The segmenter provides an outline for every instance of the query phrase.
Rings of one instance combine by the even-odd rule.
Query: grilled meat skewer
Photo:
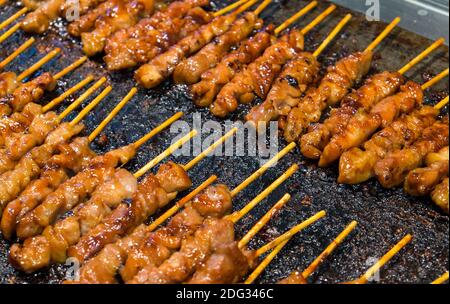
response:
[[[213,68],[203,72],[199,82],[191,86],[191,91],[194,101],[197,106],[204,107],[211,105],[215,98],[222,88],[224,86],[238,73],[242,71],[246,65],[252,62],[261,55],[264,50],[270,46],[274,37],[271,35],[274,27],[270,26],[269,27],[244,41],[241,44],[238,48],[227,55]]]
[[[445,178],[448,177],[449,165],[449,147],[447,146],[435,153],[430,153],[426,156],[425,161],[426,167],[415,169],[409,172],[405,180],[404,189],[408,194],[416,196],[424,196],[430,194],[435,187]]]
[[[299,30],[292,30],[290,33],[280,38],[280,40],[265,50],[263,54],[239,73],[234,76],[232,80],[225,85],[218,94],[216,99],[211,105],[210,109],[214,116],[223,117],[236,110],[240,103],[251,103],[257,95],[260,98],[264,99],[267,95],[273,82],[285,63],[297,56],[299,51],[303,50],[304,46],[304,40],[303,36]]]
[[[438,121],[423,131],[422,136],[410,146],[406,148],[392,152],[375,164],[374,169],[375,175],[384,188],[391,188],[402,184],[410,171],[420,166],[428,153],[436,152],[447,145],[449,141],[448,116],[446,116],[442,121]]]
[[[260,29],[264,22],[253,12],[247,12],[240,18],[233,22],[228,31],[214,39],[214,40],[205,46],[194,55],[181,61],[176,67],[173,72],[173,78],[176,83],[191,84],[197,83],[200,80],[202,73],[215,66],[232,47],[238,44],[248,36],[249,36],[254,29]]]
[[[423,130],[431,126],[436,120],[439,111],[429,106],[424,106],[408,115],[403,115],[387,127],[372,136],[372,138],[363,144],[364,151],[356,147],[344,152],[340,158],[338,183],[342,183],[355,184],[363,182],[374,176],[374,166],[377,161],[384,158],[391,152],[410,145],[421,136]]]
[[[383,72],[369,78],[362,87],[346,96],[341,102],[341,106],[332,110],[329,117],[322,123],[310,127],[309,132],[301,137],[301,151],[304,156],[313,159],[318,159],[322,153],[323,149],[329,141],[332,136],[341,132],[346,126],[349,120],[360,110],[369,111],[373,106],[383,99],[393,94],[397,91],[404,80],[403,76],[397,72]]]
[[[369,138],[377,129],[386,127],[401,115],[410,113],[417,107],[422,105],[424,95],[420,85],[414,82],[410,81],[400,87],[400,92],[381,101],[377,104],[368,112],[360,110],[352,117],[343,131],[333,136],[328,144],[324,148],[318,165],[324,167],[329,165],[340,157],[342,153],[351,148],[359,146]]]

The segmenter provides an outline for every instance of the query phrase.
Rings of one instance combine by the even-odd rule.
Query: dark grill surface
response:
[[[381,272],[381,283],[429,283],[448,269],[449,247],[449,218],[432,205],[429,198],[413,198],[405,195],[401,189],[385,190],[375,181],[353,186],[336,184],[337,168],[322,169],[301,157],[298,148],[249,187],[235,199],[235,210],[241,208],[287,169],[292,163],[300,163],[300,170],[235,226],[240,237],[287,191],[293,198],[250,244],[250,248],[257,248],[302,220],[323,209],[328,212],[328,216],[296,236],[275,259],[260,278],[259,283],[271,283],[286,276],[295,269],[304,269],[351,220],[357,220],[360,225],[312,277],[315,283],[335,283],[357,278],[368,268],[367,259],[379,257],[407,233],[415,235],[412,243],[399,253]],[[185,115],[183,119],[192,125],[192,114],[201,112],[203,120],[214,119],[205,109],[198,110],[189,99],[185,87],[166,82],[157,89],[146,91],[142,89],[103,132],[106,136],[106,144],[97,142],[93,144],[96,151],[100,153],[125,144],[137,139],[177,111],[183,111]],[[57,71],[82,55],[79,41],[73,39],[65,32],[65,22],[59,21],[27,51],[5,69],[19,72],[35,62],[38,54],[46,52],[57,46],[62,48],[63,54],[45,66],[43,70]],[[398,27],[377,49],[372,73],[387,69],[392,70],[398,69],[432,42]],[[319,59],[325,67],[356,50],[362,50],[385,27],[385,23],[367,22],[362,15],[354,14],[354,18],[344,29],[341,36],[330,45]],[[234,187],[259,167],[259,159],[252,157],[211,157],[204,160],[189,172],[196,186],[211,174],[217,174],[221,182]],[[10,244],[0,238],[0,283],[58,283],[65,275],[66,266],[58,265],[31,275],[20,274],[9,265],[7,255]],[[84,120],[87,134],[92,131],[133,85],[132,73],[113,73],[108,76],[115,90]],[[406,75],[421,84],[448,66],[448,48],[442,47]],[[169,146],[175,134],[165,131],[141,148],[136,158],[125,167],[134,171]],[[99,58],[95,58],[62,80],[57,90],[43,99],[42,104],[47,102],[92,72],[97,77],[108,74]],[[275,1],[262,15],[267,22],[278,24],[307,3],[307,1],[286,1],[282,3]],[[322,25],[307,36],[306,50],[314,50],[329,31],[349,11],[339,7]],[[4,58],[28,38],[24,33],[17,33],[1,45],[0,58]],[[443,81],[427,92],[427,103],[433,103],[448,95],[448,81]],[[330,4],[322,0],[313,13],[296,23],[296,27],[305,25]],[[7,6],[0,8],[0,21],[17,11],[18,7]],[[185,163],[193,157],[171,157],[177,162]],[[241,120],[246,109],[241,109],[231,120]],[[224,6],[230,1],[216,1],[218,7]],[[73,100],[69,99],[60,107],[59,112]],[[286,146],[280,136],[279,149]]]

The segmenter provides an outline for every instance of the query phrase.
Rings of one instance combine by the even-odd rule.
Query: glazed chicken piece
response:
[[[28,152],[35,147],[43,144],[48,134],[58,127],[59,121],[56,112],[47,112],[47,113],[39,115],[34,119],[27,132],[14,133],[7,137],[5,141],[5,148],[0,150],[0,174],[12,170],[20,159]]]
[[[122,237],[127,232],[132,230],[142,223],[151,215],[161,208],[165,206],[176,197],[177,193],[190,188],[191,182],[185,170],[179,165],[169,161],[168,163],[161,165],[156,175],[148,174],[138,186],[138,190],[133,196],[131,204],[122,204],[116,209],[98,225],[86,234],[81,237],[77,244],[70,247],[68,252],[70,257],[74,257],[81,261],[87,260],[93,256],[109,243],[116,241],[118,237]]]
[[[123,268],[120,272],[123,280],[127,282],[131,280],[142,271],[145,272],[145,268],[152,267],[160,265],[169,258],[171,254],[180,249],[183,240],[196,231],[201,225],[206,218],[220,218],[229,213],[232,207],[232,201],[229,189],[224,185],[210,186],[202,193],[197,196],[179,213],[171,220],[167,226],[149,234],[146,239],[140,247],[130,253]]]
[[[4,72],[0,73],[0,98],[2,98],[10,94],[12,94],[17,87],[18,85],[17,79],[17,75],[15,73],[11,72]]]
[[[169,48],[170,49],[154,58],[148,63],[140,67],[135,74],[135,79],[145,88],[149,89],[158,85],[169,76],[171,75],[176,67],[182,60],[198,51],[210,42],[216,37],[221,35],[230,29],[231,25],[236,20],[237,14],[229,14],[214,18],[211,22],[202,26],[194,32],[181,40],[176,44]]]
[[[88,201],[74,209],[70,215],[52,225],[46,227],[41,235],[26,239],[23,246],[16,244],[11,248],[11,254],[10,258],[25,272],[32,272],[42,268],[48,266],[52,263],[64,263],[67,259],[67,249],[78,241],[80,237],[86,233],[123,200],[131,198],[137,187],[137,182],[134,176],[125,169],[119,169],[112,176],[97,187]],[[27,244],[40,244],[39,247],[27,246]],[[32,253],[33,260],[26,260],[30,255]],[[41,239],[40,241],[32,240],[33,239]]]
[[[271,45],[273,37],[272,34],[273,27],[271,26],[264,31],[258,33],[254,36],[242,42],[238,48],[227,55],[213,68],[206,71],[201,75],[201,81],[191,86],[191,91],[192,97],[196,105],[202,107],[207,107],[211,104],[221,89],[229,82],[230,82],[237,73],[241,72],[246,65],[252,62],[261,55],[264,50]]]
[[[230,243],[221,245],[194,274],[187,282],[189,284],[233,284],[241,282],[250,271],[256,267],[257,263],[257,259],[253,251],[239,249],[238,242],[235,241]]]
[[[23,5],[28,8],[28,9],[33,10],[37,9],[45,0],[22,0]]]
[[[224,244],[230,243],[234,241],[234,228],[232,222],[224,219],[209,218],[205,220],[201,227],[196,230],[194,234],[186,238],[182,243],[180,250],[174,253],[158,267],[153,265],[149,265],[140,271],[129,283],[134,284],[171,284],[184,282],[191,275],[205,263],[208,257]]]
[[[328,67],[327,73],[320,82],[317,88],[311,88],[306,91],[306,95],[298,100],[298,104],[290,110],[287,116],[284,131],[284,137],[287,142],[296,142],[311,123],[319,121],[323,111],[329,106],[333,106],[340,102],[348,93],[350,89],[364,77],[370,69],[373,53],[369,51],[367,52],[357,52],[340,60],[333,66]],[[280,119],[284,119],[283,115]]]
[[[95,156],[95,153],[90,149],[88,137],[77,137],[70,143],[65,143],[58,145],[57,151],[44,165],[38,179],[36,179],[29,183],[16,199],[12,200],[5,208],[1,220],[1,228],[3,236],[7,239],[11,239],[15,232],[18,221],[27,213],[33,209],[39,204],[60,185],[68,179],[73,172],[78,172],[88,164],[89,160]]]
[[[118,30],[126,28],[135,25],[138,21],[140,17],[149,14],[153,11],[153,0],[131,0],[127,1],[117,0],[107,0],[114,3],[114,6],[106,11],[106,14],[97,18],[95,22],[95,27],[94,31],[81,33],[81,37],[84,53],[88,56],[93,56],[103,51],[106,43],[106,39],[112,34]]]
[[[0,146],[4,147],[6,139],[13,133],[18,133],[23,132],[28,129],[35,117],[42,113],[42,106],[32,102],[27,104],[21,112],[12,113],[9,117],[5,117],[0,119]]]
[[[448,145],[449,140],[448,119],[448,115],[441,121],[435,122],[433,125],[424,130],[420,138],[411,145],[411,146],[398,150],[392,152],[383,159],[376,162],[374,168],[375,175],[384,188],[392,188],[401,185],[410,171],[421,166],[425,158],[428,153],[436,152]]]
[[[22,240],[36,235],[42,233],[45,227],[54,223],[61,215],[82,203],[94,192],[98,185],[112,177],[115,172],[114,168],[121,164],[125,163],[135,155],[135,149],[134,145],[130,145],[106,153],[106,154],[94,157],[90,162],[89,166],[79,173],[62,184],[39,205],[33,210],[28,213],[18,222],[16,234]]]
[[[220,91],[215,101],[211,104],[210,109],[212,114],[219,117],[225,117],[230,113],[235,111],[240,103],[246,104],[251,102],[257,97],[264,99],[269,91],[273,82],[280,72],[284,64],[295,57],[303,49],[304,45],[303,35],[298,30],[294,30],[284,36],[277,42],[266,49],[262,55],[249,65],[241,72],[235,75],[232,80],[225,85]]]
[[[252,108],[246,117],[246,120],[252,122],[256,127],[260,123],[267,123],[278,118],[280,116],[287,116],[291,109],[297,105],[302,95],[308,87],[317,81],[320,67],[320,65],[316,58],[309,52],[301,52],[292,60],[286,64],[280,74],[274,82],[264,102]]]
[[[328,166],[333,162],[339,159],[343,152],[353,147],[357,147],[364,143],[377,129],[386,127],[401,115],[410,113],[416,108],[422,104],[423,100],[423,92],[420,85],[414,82],[410,81],[400,87],[400,92],[395,95],[388,97],[381,101],[372,108],[370,112],[366,112],[363,110],[359,110],[354,117],[351,118],[343,132],[339,133],[332,137],[330,141],[325,147],[320,158],[319,166],[324,167]]]
[[[435,187],[445,178],[448,177],[449,165],[449,147],[447,146],[435,153],[430,153],[426,156],[425,161],[426,167],[414,169],[415,170],[410,171],[405,180],[404,188],[407,193],[414,196],[424,196],[430,194]]]
[[[440,184],[436,186],[431,195],[434,203],[438,206],[447,214],[449,214],[449,179],[447,176]]]
[[[19,85],[13,89],[12,93],[5,96],[0,94],[0,117],[4,117],[13,113],[22,111],[27,104],[31,102],[36,102],[40,100],[46,91],[52,91],[56,86],[56,81],[50,73],[43,73],[29,82]]]
[[[210,22],[213,16],[199,7],[206,5],[210,2],[206,0],[189,0],[187,1],[176,1],[172,3],[165,9],[158,11],[150,17],[141,19],[135,26],[119,30],[108,38],[106,43],[105,50],[106,55],[104,59],[109,70],[117,70],[131,68],[137,65],[145,63],[152,59],[156,56],[166,51],[169,47],[199,28],[200,26]]]
[[[233,22],[229,30],[216,38],[194,55],[181,61],[174,70],[173,77],[175,83],[181,83],[190,85],[199,82],[202,73],[216,66],[219,61],[228,53],[233,46],[235,46],[251,34],[254,29],[259,29],[262,27],[263,21],[257,17],[257,15],[252,12],[247,12],[245,15]]]
[[[80,270],[80,279],[77,283],[97,283],[95,284],[117,283],[116,277],[121,266],[125,263],[132,252],[143,252],[142,249],[149,248],[142,243],[151,236],[158,235],[160,240],[166,239],[172,234],[168,233],[175,230],[185,233],[186,229],[191,229],[194,231],[198,227],[197,220],[200,215],[193,206],[192,201],[185,206],[182,211],[174,216],[170,221],[167,227],[161,228],[154,232],[150,232],[147,226],[142,224],[135,228],[132,233],[120,239],[115,243],[106,245],[96,256],[86,262],[86,263]],[[199,208],[201,206],[207,210],[209,205],[214,214],[226,214],[231,208],[231,199],[228,203],[229,194],[221,191],[222,195],[213,195],[209,200],[209,195],[202,193],[198,197],[203,199],[197,199]],[[123,277],[132,277],[136,271],[142,267],[140,263],[144,260],[145,255],[141,257],[144,259],[129,259],[128,266],[122,272]],[[228,189],[223,186],[217,186],[215,190]],[[217,194],[217,191],[206,190],[212,194]],[[162,259],[156,255],[153,259],[157,257],[160,261]],[[146,244],[152,246],[150,241]],[[175,241],[180,239],[175,236]],[[161,244],[158,248],[163,248]],[[146,258],[151,258],[147,254]],[[131,265],[131,261],[136,262]],[[169,231],[168,227],[172,227]]]
[[[34,11],[30,13],[23,19],[21,27],[25,32],[31,33],[42,34],[49,28],[51,21],[56,20],[61,14],[66,0],[48,0],[43,2]]]
[[[46,161],[51,158],[58,146],[78,134],[84,129],[84,125],[78,125],[72,126],[68,123],[64,123],[48,135],[43,145],[34,148],[21,158],[13,170],[6,172],[0,176],[0,215],[5,205],[17,197],[28,184],[38,176]]]
[[[423,130],[432,125],[436,120],[438,114],[437,110],[429,106],[424,106],[409,115],[404,115],[395,121],[390,125],[377,133],[363,145],[364,150],[355,147],[343,153],[339,162],[339,174],[338,183],[355,184],[362,183],[374,176],[374,166],[377,161],[386,157],[388,153],[410,145],[421,136]]]
[[[396,72],[383,72],[369,78],[362,87],[344,97],[341,102],[341,106],[332,110],[329,117],[322,123],[310,127],[309,132],[302,136],[300,141],[302,154],[308,158],[313,159],[319,159],[324,148],[329,142],[330,138],[334,135],[342,133],[348,122],[359,110],[369,112],[372,107],[383,99],[395,93],[399,88],[403,82],[403,76]]]

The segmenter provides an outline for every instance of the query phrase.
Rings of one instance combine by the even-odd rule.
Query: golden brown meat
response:
[[[135,149],[134,144],[108,152],[103,155],[94,157],[87,168],[68,180],[62,184],[39,205],[33,210],[26,214],[19,222],[17,226],[17,236],[21,239],[25,239],[41,233],[45,227],[54,223],[61,215],[77,206],[87,199],[90,194],[94,192],[97,186],[107,179],[111,178],[115,171],[115,167],[122,163],[125,163],[135,155]]]
[[[0,98],[2,98],[14,92],[14,91],[17,87],[19,84],[17,81],[17,76],[15,73],[11,72],[4,72],[0,73]]]
[[[29,33],[34,33],[41,34],[45,32],[50,26],[50,22],[54,20],[60,16],[63,10],[63,7],[65,3],[65,0],[47,0],[39,5],[37,9],[30,13],[23,19],[21,29]]]
[[[297,105],[302,95],[310,85],[317,81],[320,65],[316,58],[310,52],[301,52],[292,60],[287,63],[275,81],[264,102],[257,106],[253,107],[247,115],[246,120],[251,122],[256,126],[260,123],[267,123],[270,121],[278,119],[279,116],[287,116],[291,109]]]
[[[167,8],[157,12],[148,18],[141,19],[135,26],[120,30],[115,33],[108,38],[106,43],[105,50],[106,55],[104,58],[109,70],[117,70],[131,68],[137,65],[148,62],[156,56],[166,51],[169,47],[190,34],[201,26],[211,21],[213,15],[198,7],[206,5],[210,2],[206,0],[190,0],[186,1],[176,1],[170,4]]]
[[[332,110],[329,117],[322,124],[317,124],[309,128],[309,132],[301,137],[301,151],[304,156],[313,159],[319,159],[324,148],[329,142],[330,139],[333,135],[341,133],[351,118],[361,109],[361,111],[370,111],[373,106],[383,99],[395,93],[403,82],[403,76],[397,72],[383,72],[369,78],[362,87],[344,97],[341,102],[341,106]]]
[[[305,278],[303,277],[302,273],[298,271],[294,271],[287,277],[286,278],[279,281],[278,284],[307,284],[307,282]]]
[[[400,88],[400,92],[395,95],[386,98],[375,105],[370,112],[360,110],[352,117],[343,131],[333,136],[330,141],[325,147],[320,157],[319,166],[324,167],[328,166],[335,161],[338,160],[342,153],[351,148],[360,146],[364,142],[379,128],[383,128],[387,126],[401,115],[411,113],[414,109],[422,104],[423,98],[423,92],[420,85],[414,82],[410,81]]]
[[[447,146],[437,152],[430,153],[426,156],[425,161],[426,167],[415,169],[409,172],[405,180],[404,189],[408,194],[416,196],[424,196],[430,194],[435,187],[445,178],[448,177],[449,165],[449,147]]]
[[[5,238],[10,239],[15,232],[17,222],[28,212],[33,209],[39,204],[61,184],[69,178],[69,174],[73,172],[78,172],[87,165],[88,161],[96,154],[89,148],[89,140],[85,137],[79,137],[74,139],[71,143],[65,143],[58,145],[56,154],[51,157],[44,165],[38,179],[30,182],[17,198],[10,202],[4,209],[1,219],[1,227],[2,233]]]
[[[273,37],[271,33],[272,31],[272,27],[268,27],[265,31],[260,32],[241,43],[241,45],[234,51],[224,57],[215,67],[204,72],[201,76],[201,81],[191,86],[191,93],[195,103],[197,106],[204,107],[209,106],[222,88],[225,85],[248,64],[250,63],[260,56],[265,49],[271,45]]]
[[[156,175],[147,175],[142,182],[139,183],[137,192],[133,196],[132,201],[130,205],[124,203],[116,209],[97,226],[82,237],[77,244],[70,247],[68,252],[69,256],[77,258],[80,261],[85,261],[93,256],[102,249],[106,244],[114,242],[117,238],[122,236],[127,232],[135,228],[142,223],[159,209],[165,206],[176,197],[177,193],[190,188],[191,182],[185,170],[179,165],[169,161],[168,163],[161,165]]]
[[[209,23],[200,27],[200,28],[171,47],[165,53],[161,54],[154,58],[148,63],[142,66],[136,71],[135,76],[136,80],[144,87],[148,89],[158,85],[169,76],[172,74],[176,66],[184,59],[188,56],[195,53],[209,43],[216,37],[225,33],[236,19],[236,14],[227,14],[229,15],[220,16],[215,18]]]
[[[240,103],[249,103],[253,101],[256,96],[262,99],[265,99],[270,89],[273,82],[280,72],[284,64],[295,57],[304,47],[304,38],[300,31],[296,30],[292,30],[289,34],[285,35],[277,42],[265,50],[263,54],[239,73],[228,83],[223,87],[217,96],[216,100],[211,104],[210,109],[213,115],[220,117],[225,117],[230,113],[235,111]]]
[[[441,208],[446,214],[449,214],[449,178],[445,178],[442,183],[436,186],[431,195],[433,200],[435,204]]]
[[[432,125],[436,120],[438,111],[432,107],[428,106],[424,106],[409,115],[404,115],[395,121],[390,125],[377,133],[363,145],[364,150],[355,147],[343,153],[340,159],[339,166],[339,172],[338,183],[355,184],[364,182],[374,176],[373,168],[377,161],[384,158],[389,153],[393,151],[410,145],[420,137],[424,129]]]
[[[140,17],[150,14],[153,10],[153,0],[130,0],[126,1],[118,0],[107,0],[114,3],[113,7],[107,10],[105,15],[99,16],[95,22],[95,28],[90,32],[85,32],[81,33],[81,37],[84,53],[88,56],[93,56],[103,51],[106,43],[106,39],[112,34],[118,30],[126,28],[135,25],[138,21]]]
[[[327,73],[322,79],[317,88],[311,88],[307,91],[305,96],[300,99],[297,106],[291,109],[286,119],[286,124],[284,128],[284,137],[286,141],[291,142],[297,141],[310,123],[318,122],[327,106],[332,106],[338,103],[348,94],[349,90],[367,74],[370,68],[373,54],[369,51],[365,52],[358,52],[353,54],[338,61],[334,66],[328,67]]]
[[[375,175],[384,188],[391,188],[402,184],[410,171],[418,167],[423,163],[425,156],[429,153],[435,152],[448,145],[449,139],[448,116],[441,121],[436,122],[431,126],[424,130],[420,138],[409,147],[399,150],[393,151],[383,159],[376,162],[374,169]]]
[[[255,29],[261,28],[263,23],[253,12],[247,12],[244,16],[234,21],[229,30],[212,41],[191,57],[185,59],[178,64],[174,70],[173,74],[173,78],[176,83],[191,84],[197,83],[200,80],[202,73],[215,66],[230,49],[238,44],[248,36]]]
[[[84,125],[78,125],[72,126],[68,123],[64,123],[48,135],[43,145],[34,148],[21,158],[13,170],[6,172],[0,176],[0,215],[5,205],[17,197],[24,188],[34,179],[38,176],[46,161],[51,158],[58,146],[78,134],[84,129]]]

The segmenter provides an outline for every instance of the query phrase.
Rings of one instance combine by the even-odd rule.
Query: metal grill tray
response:
[[[327,217],[294,237],[260,277],[258,283],[272,283],[284,277],[296,269],[304,269],[352,219],[360,222],[357,228],[312,277],[315,283],[335,283],[357,278],[368,268],[367,259],[371,257],[379,257],[408,232],[414,235],[414,241],[398,254],[381,272],[381,283],[428,283],[447,270],[449,254],[449,218],[433,206],[429,198],[415,198],[405,195],[402,189],[386,190],[373,180],[357,186],[340,185],[336,183],[337,167],[322,169],[302,157],[297,149],[282,160],[235,199],[234,210],[242,207],[294,163],[300,164],[300,170],[236,225],[237,237],[242,236],[286,191],[292,195],[292,199],[282,210],[250,243],[250,248],[257,248],[294,225],[323,209],[328,211]],[[103,132],[107,138],[107,145],[93,143],[93,148],[99,153],[132,142],[178,111],[185,112],[184,120],[191,123],[193,113],[201,113],[204,120],[215,119],[204,109],[197,109],[189,99],[184,86],[176,86],[168,82],[153,90],[141,90]],[[100,58],[95,58],[59,82],[58,90],[42,99],[44,104],[92,72],[95,76],[108,75],[114,89],[107,99],[84,119],[89,134],[134,84],[131,73],[107,73]],[[64,22],[59,21],[28,50],[6,68],[18,73],[35,62],[37,53],[44,53],[57,46],[63,49],[62,54],[43,68],[54,73],[82,55],[80,42],[70,37],[66,32]],[[432,42],[427,39],[407,31],[397,28],[377,49],[371,73],[399,68]],[[377,22],[368,23],[361,14],[354,13],[354,18],[344,29],[340,38],[335,40],[319,58],[325,67],[354,51],[363,49],[385,27],[385,23]],[[259,167],[259,160],[252,157],[210,157],[189,172],[196,186],[208,176],[217,173],[221,182],[233,187]],[[27,275],[16,271],[9,265],[7,255],[10,244],[0,237],[0,283],[59,283],[65,276],[66,266],[56,265],[34,274]],[[448,48],[444,46],[406,74],[420,84],[448,66]],[[166,131],[141,148],[136,158],[125,167],[134,171],[166,148],[174,135]],[[287,1],[274,3],[262,15],[267,22],[279,23],[306,5],[307,1]],[[314,50],[330,30],[349,10],[339,7],[330,18],[307,36],[306,50]],[[17,33],[1,45],[0,58],[4,58],[27,39],[24,33]],[[433,103],[448,95],[448,83],[443,81],[427,92],[427,103]],[[305,18],[298,22],[297,26],[305,25],[330,4],[321,0],[319,7]],[[7,6],[0,8],[0,21],[17,11],[18,7]],[[247,109],[243,108],[230,118],[237,121],[242,118]],[[185,163],[192,158],[172,157],[175,162]],[[224,7],[229,1],[216,1],[218,7]],[[60,107],[59,111],[70,103],[70,98]],[[279,148],[286,146],[280,137]]]

